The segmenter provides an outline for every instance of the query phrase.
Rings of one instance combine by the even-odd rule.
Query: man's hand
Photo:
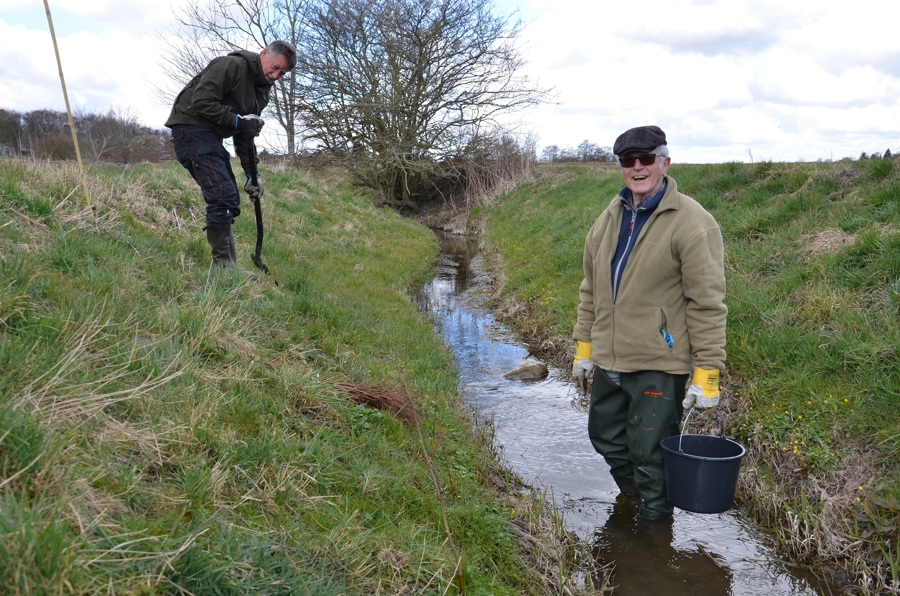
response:
[[[264,125],[264,120],[256,115],[251,114],[247,115],[237,115],[235,123],[235,130],[240,133],[255,137],[259,135]]]
[[[263,197],[263,185],[261,176],[257,176],[257,184],[254,186],[252,179],[248,176],[244,189],[248,194],[250,199],[253,201],[257,201]]]
[[[694,406],[701,409],[714,407],[719,404],[720,398],[719,382],[720,376],[720,371],[695,367],[692,379],[682,404],[686,409]]]
[[[594,365],[591,359],[591,344],[587,342],[578,341],[575,357],[573,363],[572,375],[576,380],[580,389],[586,393],[588,384],[592,378],[594,370]]]

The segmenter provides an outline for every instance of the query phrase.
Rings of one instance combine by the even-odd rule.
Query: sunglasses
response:
[[[619,158],[620,165],[625,168],[630,168],[635,165],[636,161],[640,161],[641,165],[646,166],[650,166],[655,162],[656,158],[660,156],[659,154],[646,154],[635,157],[627,157]]]

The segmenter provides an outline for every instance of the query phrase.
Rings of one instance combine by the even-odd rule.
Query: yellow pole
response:
[[[88,206],[91,206],[91,198],[89,193],[88,182],[81,158],[80,151],[74,121],[70,107],[63,72],[60,56],[58,48],[50,10],[48,0],[44,0],[45,9],[50,30],[59,71],[59,75],[66,106],[71,133],[75,149],[77,161],[82,178],[82,182]]]

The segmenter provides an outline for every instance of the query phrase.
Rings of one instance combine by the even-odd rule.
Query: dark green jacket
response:
[[[271,86],[266,80],[258,53],[240,50],[212,60],[207,67],[192,79],[178,95],[165,125],[170,128],[178,124],[200,126],[210,130],[220,137],[225,138],[235,135],[236,115],[261,114],[268,103]],[[248,150],[253,140],[236,136],[234,140],[235,150],[246,170],[246,160],[249,154]]]

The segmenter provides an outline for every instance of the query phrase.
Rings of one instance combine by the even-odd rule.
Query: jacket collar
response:
[[[260,54],[246,50],[236,50],[227,55],[242,58],[246,63],[253,80],[255,87],[261,87],[267,90],[271,88],[271,84],[266,80],[261,63]]]

